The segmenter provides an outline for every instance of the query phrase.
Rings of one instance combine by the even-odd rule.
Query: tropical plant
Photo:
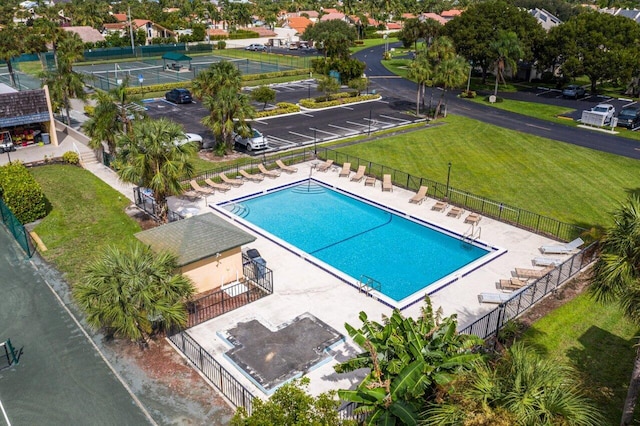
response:
[[[165,118],[157,120],[146,119],[134,121],[131,132],[118,135],[117,142],[118,147],[116,167],[119,178],[123,181],[150,189],[159,210],[158,214],[161,220],[166,220],[166,198],[171,195],[177,195],[183,192],[181,181],[194,175],[194,167],[192,157],[197,151],[197,146],[193,143],[175,143],[186,138],[182,126]]]
[[[224,87],[232,87],[238,92],[241,88],[242,78],[240,70],[232,63],[227,61],[221,61],[211,65],[209,68],[199,73],[192,83],[192,91],[196,97],[203,98],[207,95],[213,97]]]
[[[417,85],[416,106],[416,115],[420,116],[420,107],[421,93],[422,95],[422,102],[424,105],[424,93],[426,85],[431,85],[434,69],[426,53],[427,52],[420,52],[415,59],[410,65],[407,76],[411,79],[416,81]]]
[[[340,20],[331,20],[327,21],[322,21],[306,28],[302,36],[303,40],[313,41],[315,45],[320,47],[324,52],[325,57],[348,58],[350,54],[349,49],[356,38],[356,33],[354,28],[345,22]]]
[[[269,102],[274,103],[276,99],[276,91],[267,86],[263,85],[251,91],[251,99],[257,102],[263,103],[263,111]]]
[[[109,334],[129,338],[143,345],[155,333],[177,326],[185,326],[187,318],[185,303],[193,294],[195,290],[190,279],[176,272],[177,266],[177,257],[167,252],[155,254],[147,246],[137,243],[124,250],[110,246],[87,266],[83,282],[73,287],[73,295],[79,306],[86,314],[88,323],[95,328],[103,328]]]
[[[6,63],[12,86],[17,87],[12,60],[24,53],[37,52],[46,50],[43,40],[35,34],[26,26],[12,23],[4,29],[0,31],[0,59]]]
[[[431,403],[428,409],[422,413],[422,424],[431,426],[498,425],[555,425],[600,426],[604,420],[592,403],[584,397],[575,373],[570,367],[541,355],[520,343],[516,343],[491,362],[480,361],[476,363],[475,368],[464,373],[444,388],[443,401]]]
[[[517,61],[523,56],[523,50],[521,46],[516,33],[512,31],[501,31],[498,35],[498,39],[491,44],[491,48],[495,51],[496,55],[495,66],[495,83],[494,96],[497,96],[497,92],[499,80],[501,80],[506,85],[505,76],[504,78],[505,71],[510,70],[512,73],[517,70]]]
[[[636,324],[640,324],[640,195],[633,193],[613,214],[613,225],[607,229],[599,245],[599,255],[591,271],[591,284],[589,288],[590,292],[596,300],[605,303],[615,303],[621,308],[625,315]],[[621,425],[632,425],[634,412],[640,388],[640,345],[636,345],[636,356],[627,395],[624,404]]]
[[[439,115],[441,107],[444,103],[447,90],[448,89],[461,86],[466,81],[470,66],[465,59],[459,56],[454,56],[456,57],[444,60],[438,64],[435,70],[433,79],[435,84],[442,86],[443,90],[435,112],[435,118]]]
[[[234,133],[244,136],[249,136],[251,133],[250,125],[246,121],[254,117],[254,110],[250,103],[249,95],[239,93],[236,87],[229,85],[220,88],[214,96],[206,95],[203,100],[203,105],[210,111],[210,115],[202,119],[202,123],[211,129],[217,141],[216,149],[218,154],[224,154],[231,151],[234,146]]]
[[[369,85],[369,79],[364,77],[359,77],[361,78],[357,78],[351,79],[348,83],[348,87],[356,91],[358,97],[364,91],[368,89]]]
[[[338,92],[340,89],[340,85],[338,81],[334,78],[329,76],[321,76],[317,81],[317,89],[325,94],[326,99],[329,99],[330,94]]]
[[[310,381],[308,377],[304,377],[285,384],[277,389],[273,395],[266,401],[257,398],[253,400],[251,416],[243,407],[239,407],[231,422],[232,426],[286,425],[290,426],[317,425],[345,426],[350,425],[356,426],[358,422],[347,420],[340,420],[338,410],[340,403],[335,397],[335,391],[323,393],[316,397],[309,395],[308,388]]]
[[[353,358],[336,366],[338,374],[368,367],[369,372],[355,390],[339,390],[338,395],[344,400],[360,404],[357,412],[369,414],[365,424],[398,424],[413,425],[417,424],[419,412],[424,402],[432,399],[438,386],[443,386],[455,379],[456,375],[470,368],[481,357],[472,350],[483,342],[477,336],[456,334],[457,323],[455,315],[442,319],[440,311],[434,313],[430,301],[427,297],[418,319],[403,317],[399,310],[394,310],[389,318],[383,318],[383,324],[369,320],[363,311],[358,315],[363,324],[359,330],[345,323],[348,334],[364,351]]]

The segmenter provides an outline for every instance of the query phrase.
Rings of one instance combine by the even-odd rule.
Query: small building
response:
[[[40,90],[14,91],[0,89],[0,132],[8,131],[15,146],[24,147],[40,143],[58,145],[58,142],[48,89],[46,85]]]
[[[313,22],[309,19],[305,17],[288,17],[283,27],[284,28],[294,29],[296,32],[296,34],[303,34],[308,26],[313,25]]]
[[[143,243],[149,245],[155,252],[166,250],[176,255],[181,273],[191,278],[196,288],[196,293],[201,293],[220,288],[225,285],[239,282],[244,279],[242,254],[241,247],[254,241],[255,237],[210,212],[190,217],[137,233],[135,237]]]
[[[99,31],[92,27],[88,26],[70,26],[68,27],[62,27],[63,31],[72,32],[78,34],[83,43],[94,43],[102,41],[105,41],[105,37]]]

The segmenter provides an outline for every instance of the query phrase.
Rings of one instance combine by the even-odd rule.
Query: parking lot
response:
[[[381,100],[345,106],[318,111],[304,111],[298,114],[260,119],[252,121],[252,127],[258,130],[268,138],[269,152],[318,143],[361,134],[366,134],[380,130],[396,127],[418,121],[406,112],[412,109],[410,103],[401,101],[388,101],[383,98]],[[186,132],[202,134],[205,145],[213,141],[213,133],[199,121],[209,113],[199,102],[177,105],[161,99],[145,103],[148,114],[154,118],[166,117],[183,125]],[[314,82],[307,81],[272,86],[277,93],[276,102],[288,102],[295,103],[304,97],[320,95]]]

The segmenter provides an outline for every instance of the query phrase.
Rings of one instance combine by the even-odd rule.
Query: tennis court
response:
[[[193,80],[201,71],[207,69],[213,64],[224,60],[232,63],[244,74],[260,74],[294,69],[290,63],[276,61],[270,62],[253,60],[246,58],[238,58],[216,55],[194,57],[189,63],[183,62],[180,71],[166,66],[168,62],[161,59],[150,59],[104,64],[80,65],[74,67],[75,71],[80,72],[90,77],[88,83],[97,88],[108,90],[117,86],[125,79],[129,79],[129,84],[133,86],[138,85],[142,87],[146,86],[178,82],[185,82]]]
[[[17,71],[14,67],[14,75],[16,82],[17,90],[26,90],[41,89],[41,83],[39,79],[30,75]],[[0,82],[13,87],[11,81],[11,77],[6,67],[0,67]]]

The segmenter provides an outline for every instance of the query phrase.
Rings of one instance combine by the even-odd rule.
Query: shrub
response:
[[[95,108],[94,106],[86,105],[84,107],[84,111],[85,115],[90,116],[88,117],[93,117],[94,111],[95,113]]]
[[[237,30],[235,31],[230,33],[229,35],[229,39],[233,40],[244,39],[255,38],[259,38],[260,36],[257,32],[245,30]]]
[[[42,189],[25,166],[20,162],[15,162],[0,167],[0,194],[9,208],[22,224],[29,223],[46,216],[46,206],[45,197]]]
[[[64,162],[70,164],[74,165],[78,165],[79,163],[79,154],[74,151],[68,151],[63,154],[62,158]]]
[[[461,98],[474,98],[478,95],[477,94],[476,92],[471,90],[467,91],[465,89],[460,95]]]
[[[333,58],[318,58],[311,61],[313,69],[316,72],[325,75],[329,75],[329,72],[333,70],[337,71],[340,75],[341,84],[346,84],[352,79],[361,77],[365,68],[365,64],[359,60],[350,58],[348,59]]]
[[[278,115],[299,112],[301,108],[297,105],[293,104],[284,102],[276,103],[276,108],[271,110],[257,112],[255,115],[255,118],[260,118]]]
[[[344,97],[327,101],[316,102],[316,99],[300,99],[299,104],[303,107],[311,109],[316,109],[330,107],[335,106],[368,100],[374,99],[378,99],[380,95],[364,95],[360,96],[354,96]]]
[[[226,47],[226,42],[222,40],[219,40],[217,44],[217,49],[222,50],[224,50]]]

